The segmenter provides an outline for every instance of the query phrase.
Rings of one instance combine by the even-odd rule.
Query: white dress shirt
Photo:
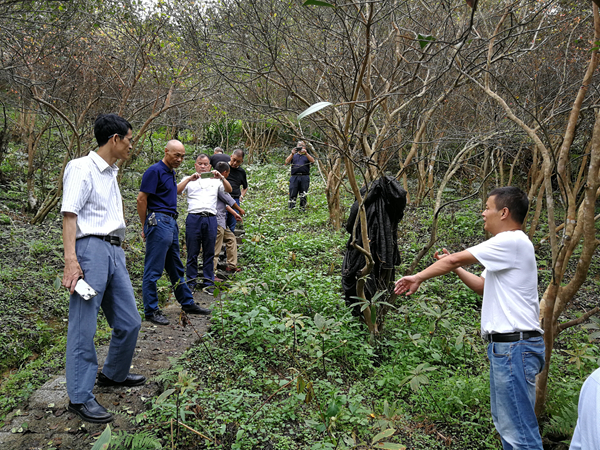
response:
[[[205,179],[199,178],[197,180],[188,182],[183,191],[184,194],[186,194],[188,203],[188,213],[200,213],[204,212],[216,215],[217,213],[218,192],[225,193],[223,183],[220,179],[209,178]],[[185,177],[182,181],[183,181],[190,177]]]
[[[89,235],[112,235],[124,238],[126,225],[124,220],[122,199],[117,181],[118,166],[114,165],[110,166],[98,153],[91,151],[88,156],[70,161],[66,167],[63,179],[63,197],[61,213],[69,212],[77,215],[77,224],[76,239]]]

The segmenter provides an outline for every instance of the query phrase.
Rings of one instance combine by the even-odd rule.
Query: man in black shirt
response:
[[[224,154],[223,149],[220,147],[216,147],[213,152],[213,154],[210,158],[210,163],[213,169],[215,169],[217,164],[220,162],[225,162],[229,164],[230,160],[230,156],[226,154]]]
[[[230,160],[230,173],[227,179],[232,187],[231,197],[235,200],[238,205],[240,205],[248,189],[246,172],[241,167],[244,156],[244,151],[241,149],[237,149],[233,151]],[[234,216],[228,213],[227,220],[227,226],[233,233],[236,225],[236,220]]]
[[[291,170],[291,174],[289,186],[289,210],[293,209],[296,204],[296,199],[300,194],[300,208],[305,209],[307,200],[306,197],[309,186],[309,182],[310,164],[314,163],[315,159],[306,151],[306,145],[304,141],[299,141],[294,149],[292,149],[292,153],[285,160],[285,165],[292,163]]]

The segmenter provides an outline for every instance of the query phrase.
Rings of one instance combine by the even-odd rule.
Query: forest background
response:
[[[404,253],[400,273],[411,273],[423,266],[453,229],[462,246],[473,241],[476,211],[491,187],[513,184],[527,191],[532,206],[525,229],[537,248],[547,365],[538,379],[536,409],[558,441],[570,434],[580,381],[598,365],[597,333],[597,269],[600,133],[597,68],[600,43],[600,20],[597,4],[566,1],[404,1],[346,2],[261,0],[216,2],[162,1],[152,5],[134,1],[36,1],[0,0],[0,174],[3,239],[16,239],[19,222],[44,230],[57,218],[65,164],[93,149],[92,123],[97,113],[113,111],[125,117],[134,125],[134,146],[130,160],[119,163],[122,189],[135,189],[145,167],[161,157],[165,139],[178,138],[195,151],[220,145],[228,150],[241,145],[247,152],[246,162],[265,180],[251,179],[256,189],[277,193],[285,180],[273,178],[259,168],[281,159],[296,139],[306,139],[318,159],[314,186],[323,197],[324,218],[296,220],[298,224],[329,239],[331,249],[342,251],[343,227],[347,207],[357,198],[364,220],[362,185],[387,174],[400,179],[409,195],[409,210],[423,221],[399,233]],[[63,318],[65,305],[57,300],[37,316],[39,304],[20,305],[11,320],[2,324],[1,365],[9,380],[29,361],[44,353]],[[368,300],[359,284],[367,329],[351,335],[362,344],[355,354],[373,361],[356,363],[347,378],[373,376],[395,342],[386,330],[396,308],[409,307],[387,292]],[[310,318],[314,340],[302,339],[305,354],[322,360],[322,366],[304,368],[294,379],[298,395],[310,398],[318,379],[334,376],[326,369],[325,354],[335,362],[337,352],[325,350],[325,337],[338,330],[339,317],[325,320],[326,301],[321,310],[279,307],[277,314],[288,314],[280,333]],[[410,384],[417,398],[426,394],[432,360],[446,365],[453,351],[463,352],[468,335],[474,344],[476,324],[452,341],[442,339],[433,359],[421,355],[383,383]],[[417,348],[432,348],[440,326],[465,305],[477,309],[477,301],[458,290],[456,309],[410,302],[416,328],[402,337]],[[322,446],[367,440],[367,424],[350,420],[339,434],[333,425],[342,405],[351,410],[347,392],[327,401],[313,429],[322,434]],[[0,296],[7,305],[24,297],[17,258],[0,266]],[[33,260],[48,252],[59,266],[62,250],[41,240],[27,240],[23,231],[24,247]],[[229,293],[259,300],[265,287],[249,277]],[[361,250],[367,259],[362,275],[369,275],[373,262],[366,227],[361,227]],[[429,398],[429,419],[455,426],[434,398]],[[257,249],[263,244],[265,218],[247,224]],[[305,296],[293,271],[278,292]],[[46,286],[56,281],[56,267],[42,265],[36,275]],[[471,413],[485,411],[485,394],[476,390],[468,402]],[[482,442],[490,428],[476,419],[467,433],[461,424],[458,436],[475,432]],[[560,364],[559,387],[551,383],[555,360],[573,362],[575,371]],[[271,343],[295,361],[297,335],[287,345]],[[262,311],[249,305],[248,317],[230,319],[252,324]],[[326,273],[333,276],[340,261],[333,259]],[[340,339],[343,356],[348,359],[348,339]],[[298,254],[293,247],[279,249],[291,258]],[[243,342],[251,349],[265,351],[264,345]],[[220,333],[226,336],[224,309]],[[370,415],[382,414],[373,403]],[[459,212],[472,211],[466,220]]]

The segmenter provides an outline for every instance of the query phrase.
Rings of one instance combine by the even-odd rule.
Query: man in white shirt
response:
[[[98,386],[137,386],[145,383],[145,377],[129,373],[141,322],[129,276],[126,268],[124,252],[121,246],[126,227],[123,214],[122,200],[117,181],[118,168],[114,163],[119,159],[128,159],[132,143],[132,127],[125,119],[113,114],[99,116],[95,123],[94,132],[99,148],[87,156],[71,161],[65,169],[63,199],[61,211],[63,215],[63,236],[65,263],[62,283],[71,293],[70,299],[66,357],[66,372],[67,390],[70,400],[68,409],[86,421],[94,423],[106,423],[113,419],[112,414],[99,404],[92,392],[96,376]],[[97,374],[98,365],[94,342],[98,314],[100,307],[113,331],[108,353],[101,373]],[[87,300],[74,291],[76,284],[82,277],[98,294]]]
[[[596,369],[587,379],[582,387],[579,399],[578,408],[578,418],[576,427],[570,445],[570,450],[600,450],[600,369]]]
[[[493,235],[491,239],[461,252],[450,254],[444,248],[444,255],[434,254],[438,261],[416,275],[404,277],[396,282],[395,294],[416,292],[423,281],[454,271],[465,284],[475,292],[483,296],[481,327],[482,336],[488,343],[488,357],[490,361],[490,396],[493,421],[502,441],[503,449],[543,449],[535,411],[535,377],[543,369],[545,348],[539,321],[539,299],[537,289],[537,270],[533,245],[521,229],[528,210],[528,199],[524,192],[514,187],[501,187],[490,192],[483,215],[485,229]],[[460,267],[480,262],[486,269],[481,276],[474,275]]]
[[[189,176],[183,179],[178,185],[178,192],[186,195],[188,203],[188,215],[186,219],[186,231],[187,259],[186,276],[191,290],[198,284],[198,272],[197,261],[200,250],[202,246],[204,291],[213,296],[214,286],[214,261],[215,244],[217,233],[217,204],[219,192],[231,193],[231,186],[222,174],[215,170],[211,172],[210,159],[206,154],[201,154],[196,159],[195,168],[200,177]]]

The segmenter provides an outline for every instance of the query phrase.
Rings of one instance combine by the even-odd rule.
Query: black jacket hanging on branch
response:
[[[390,281],[394,280],[395,271],[393,267],[400,263],[400,256],[397,243],[397,230],[406,205],[406,192],[397,180],[388,176],[375,180],[369,187],[369,191],[364,200],[371,253],[374,261],[374,267],[365,284],[365,295],[368,301],[379,291],[388,289]],[[350,297],[357,296],[356,288],[357,276],[366,264],[365,256],[351,245],[353,239],[352,234],[355,229],[357,244],[362,247],[361,225],[360,221],[355,228],[355,220],[360,220],[358,216],[359,205],[357,200],[351,208],[346,230],[350,233],[342,268],[342,283],[347,307],[358,301]],[[352,314],[356,316],[360,315],[360,307],[353,308]],[[366,192],[366,186],[360,190],[363,199]]]

